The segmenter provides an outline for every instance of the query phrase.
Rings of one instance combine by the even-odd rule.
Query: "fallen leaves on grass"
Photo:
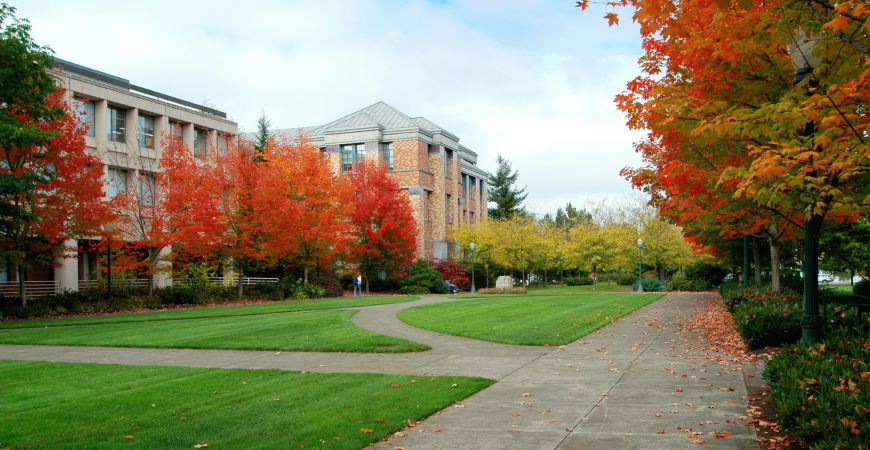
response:
[[[378,418],[376,418],[375,421],[377,422],[386,423],[386,420]]]
[[[398,384],[392,383],[394,384],[392,384],[388,387],[395,388],[400,387],[400,385]]]
[[[373,431],[372,429],[364,428],[360,429],[360,431],[364,433],[372,433]]]
[[[126,435],[125,438],[128,439],[134,439],[134,436],[130,435]]]
[[[208,447],[208,444],[197,444],[193,446],[193,448],[198,449]]]

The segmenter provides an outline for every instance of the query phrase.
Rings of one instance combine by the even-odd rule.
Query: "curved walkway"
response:
[[[405,374],[483,376],[500,382],[423,421],[417,427],[373,446],[379,449],[527,449],[696,448],[681,427],[703,433],[699,438],[709,446],[725,448],[757,448],[754,427],[744,427],[740,416],[745,413],[746,382],[762,383],[755,366],[744,368],[697,348],[705,340],[698,336],[681,333],[693,309],[715,294],[669,294],[665,298],[642,308],[576,342],[560,348],[516,346],[484,342],[414,328],[396,319],[399,310],[424,304],[465,300],[461,298],[427,297],[413,302],[360,307],[352,319],[356,325],[374,332],[430,345],[432,351],[403,354],[357,354],[302,352],[277,352],[30,346],[0,345],[0,359],[229,368],[302,370],[316,372],[368,372]],[[713,431],[726,431],[732,434],[720,439],[707,434]]]

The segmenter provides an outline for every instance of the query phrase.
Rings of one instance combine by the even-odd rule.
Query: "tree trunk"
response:
[[[560,284],[563,288],[564,286],[564,269],[563,265],[560,264]]]
[[[485,266],[486,278],[486,283],[487,289],[490,287],[489,284],[490,277],[489,276],[488,266],[489,265]]]
[[[778,293],[781,292],[781,284],[780,263],[779,244],[778,240],[770,239],[771,265],[771,282],[773,291]]]
[[[854,269],[850,269],[850,285],[853,286],[854,286]]]
[[[244,292],[243,287],[243,267],[240,265],[238,268],[238,296],[240,300],[243,299]]]
[[[153,297],[154,287],[154,275],[152,274],[149,280],[149,297]]]
[[[610,287],[612,271],[609,271],[608,274],[607,285],[608,290]]]
[[[366,279],[366,294],[368,295],[370,293],[369,290],[369,281],[370,277],[367,276]]]
[[[760,286],[762,282],[762,276],[761,267],[762,263],[761,252],[761,244],[757,238],[753,238],[753,259],[755,279],[755,283]]]
[[[25,279],[25,269],[23,266],[19,265],[17,269],[19,285],[19,293],[22,306],[26,306],[27,302],[26,294]]]
[[[306,264],[304,264],[304,275],[303,282],[306,287],[308,284],[308,265]]]
[[[547,271],[545,267],[544,272],[544,288],[547,288]]]

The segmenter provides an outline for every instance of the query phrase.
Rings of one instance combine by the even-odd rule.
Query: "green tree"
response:
[[[490,219],[511,219],[515,213],[523,211],[521,205],[527,196],[526,187],[518,190],[514,186],[518,177],[518,171],[513,171],[510,163],[499,154],[497,158],[498,168],[496,174],[489,177],[489,183],[490,187],[489,191],[488,200],[497,204],[495,208],[490,208],[488,212]]]
[[[271,124],[269,119],[266,115],[264,110],[262,110],[257,122],[257,129],[254,135],[253,142],[254,148],[258,153],[262,154],[265,148],[268,144],[271,138],[269,132],[269,128]]]
[[[17,19],[14,14],[16,9],[2,2],[0,11],[0,95],[0,149],[18,149],[44,146],[59,133],[53,129],[41,129],[37,124],[62,118],[65,114],[61,107],[47,105],[46,98],[57,90],[54,79],[47,71],[53,60],[51,48],[38,46],[29,35],[31,27],[26,19]],[[0,173],[0,197],[27,195],[37,183],[48,181],[49,174],[34,171],[23,174]],[[0,202],[0,227],[4,233],[18,221],[37,219],[20,205],[13,202]]]

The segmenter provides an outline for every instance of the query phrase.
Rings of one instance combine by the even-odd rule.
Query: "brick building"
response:
[[[446,259],[456,251],[455,243],[447,238],[455,226],[487,220],[487,187],[488,173],[477,166],[477,154],[460,144],[457,136],[422,117],[412,118],[381,101],[370,106],[322,126],[284,129],[276,132],[280,136],[295,136],[300,131],[313,139],[315,145],[328,154],[336,172],[348,171],[355,162],[365,159],[379,159],[388,163],[390,172],[409,197],[417,224],[417,257],[431,260]]]

